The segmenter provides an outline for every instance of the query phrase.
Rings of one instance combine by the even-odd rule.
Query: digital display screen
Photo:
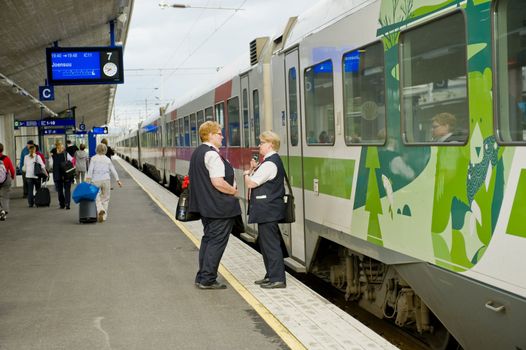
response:
[[[122,47],[55,47],[46,49],[48,83],[51,85],[68,85],[91,84],[119,84],[124,82]]]
[[[100,64],[100,52],[57,52],[55,53],[51,53],[52,65],[52,76],[54,80],[75,79],[99,79],[101,75]]]

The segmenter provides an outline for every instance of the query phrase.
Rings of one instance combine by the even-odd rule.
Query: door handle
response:
[[[485,305],[486,308],[492,311],[496,312],[500,312],[505,310],[505,306],[503,305],[498,305],[500,306],[495,305],[494,301],[488,301]]]

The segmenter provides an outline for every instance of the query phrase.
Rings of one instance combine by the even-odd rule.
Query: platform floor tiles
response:
[[[264,290],[252,282],[265,274],[261,255],[232,235],[227,248],[223,257],[220,271],[234,288],[262,314],[269,314],[267,321],[284,338],[288,345],[294,348],[323,349],[397,349],[393,345],[352,317],[301,283],[292,276],[287,274],[287,289]],[[124,161],[118,161],[162,209],[172,218],[177,204],[177,197],[153,181]],[[183,223],[176,222],[194,243],[198,244],[203,231],[200,221]]]

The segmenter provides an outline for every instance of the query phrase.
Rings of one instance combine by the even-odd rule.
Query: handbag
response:
[[[175,218],[179,221],[185,222],[199,220],[201,217],[199,213],[195,212],[189,212],[189,186],[182,191],[179,197],[177,206],[176,211]]]
[[[294,198],[291,186],[286,173],[285,174],[285,179],[287,184],[288,190],[289,193],[285,194],[283,198],[285,206],[285,216],[281,221],[280,219],[279,223],[294,223],[295,221],[295,207]]]
[[[34,170],[34,174],[39,178],[45,179],[48,176],[46,172],[38,161],[35,158]]]
[[[74,178],[76,174],[76,168],[71,161],[67,159],[67,155],[65,155],[65,161],[61,163],[61,168],[64,174],[64,178],[67,180],[70,180]]]

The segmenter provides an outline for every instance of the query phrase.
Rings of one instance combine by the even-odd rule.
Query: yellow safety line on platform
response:
[[[285,325],[278,320],[262,303],[258,301],[256,297],[247,290],[227,268],[220,264],[219,271],[221,274],[228,282],[265,321],[290,348],[294,350],[300,350],[307,349],[288,329]],[[181,230],[198,248],[200,246],[200,242],[180,221],[176,220],[174,216],[151,192],[147,190],[131,172],[123,166],[125,170],[132,178],[150,197]]]

